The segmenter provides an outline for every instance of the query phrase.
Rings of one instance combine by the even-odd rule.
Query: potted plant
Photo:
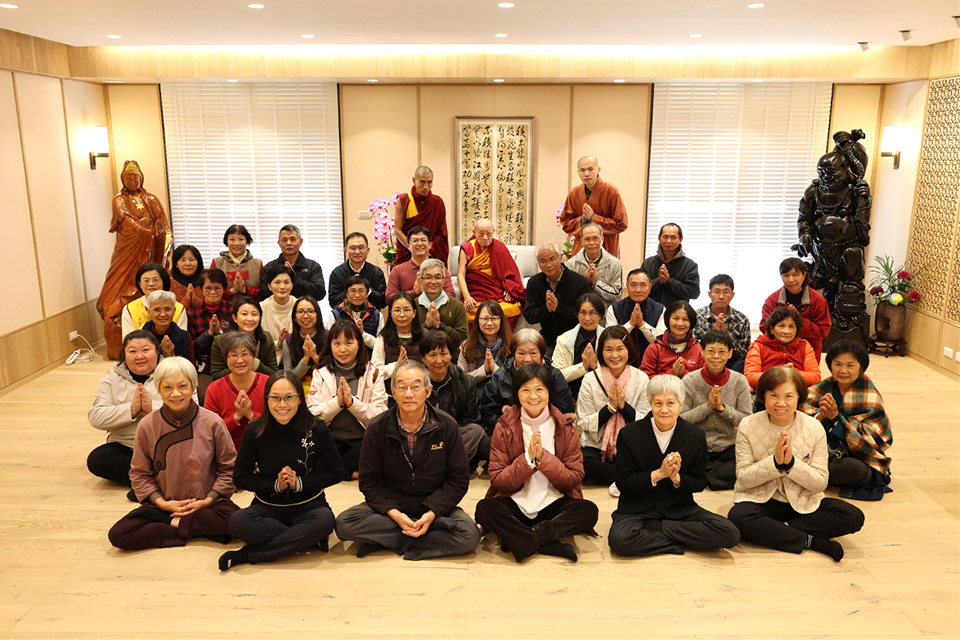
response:
[[[373,235],[378,244],[380,254],[388,265],[388,269],[396,263],[396,256],[397,252],[396,245],[394,214],[396,202],[400,192],[396,192],[391,198],[380,198],[373,201],[368,205],[368,210],[373,216]]]
[[[905,270],[903,265],[896,267],[892,256],[875,256],[875,264],[870,266],[870,272],[874,277],[870,284],[870,293],[874,299],[875,307],[875,330],[878,341],[897,342],[902,340],[905,328],[906,314],[906,303],[916,303],[921,299],[921,295],[913,286],[912,282],[915,275]]]

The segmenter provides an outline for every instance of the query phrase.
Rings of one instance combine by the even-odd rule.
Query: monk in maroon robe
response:
[[[619,234],[627,228],[628,224],[626,208],[617,188],[599,178],[600,169],[597,159],[592,156],[585,156],[577,162],[578,172],[582,184],[571,190],[565,202],[560,222],[564,231],[575,238],[571,256],[576,254],[581,248],[580,225],[592,222],[599,225],[603,230],[603,248],[614,256],[620,259],[619,242]]]
[[[486,300],[493,300],[498,302],[512,328],[515,326],[523,309],[526,293],[516,262],[505,244],[494,238],[494,229],[490,219],[480,219],[475,222],[473,236],[461,245],[458,266],[458,281],[468,316],[468,322],[472,323],[479,305]]]
[[[433,181],[433,172],[429,167],[421,166],[416,169],[413,179],[413,186],[410,192],[401,194],[398,199],[395,211],[395,232],[398,240],[396,258],[396,264],[400,264],[410,259],[407,236],[411,228],[418,226],[423,227],[430,231],[432,238],[430,257],[438,259],[447,264],[449,253],[448,233],[446,223],[446,212],[443,200],[431,192]]]

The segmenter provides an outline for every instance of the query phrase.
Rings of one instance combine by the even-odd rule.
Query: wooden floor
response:
[[[867,514],[863,531],[841,540],[847,552],[841,564],[809,551],[799,556],[743,545],[728,551],[642,559],[613,558],[605,541],[615,503],[604,488],[587,487],[585,495],[600,506],[599,538],[576,538],[581,560],[576,564],[540,556],[518,565],[487,538],[474,556],[413,563],[384,552],[360,560],[333,537],[329,555],[317,552],[274,563],[219,572],[215,563],[224,546],[200,540],[179,549],[121,552],[111,548],[105,533],[131,506],[121,488],[92,477],[85,468],[85,455],[103,441],[101,433],[88,426],[85,415],[99,377],[109,366],[99,354],[95,362],[61,367],[0,398],[0,638],[277,638],[292,637],[583,638],[851,637],[889,638],[958,637],[960,476],[960,385],[908,358],[875,359],[870,372],[884,396],[893,426],[893,492],[878,503],[857,503]],[[362,500],[354,481],[328,491],[335,513]],[[706,493],[699,500],[705,507],[725,515],[732,503],[732,492]],[[488,482],[474,479],[462,505],[471,515]],[[235,500],[246,507],[252,495],[243,492]]]

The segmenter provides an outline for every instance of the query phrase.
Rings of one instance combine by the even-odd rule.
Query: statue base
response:
[[[841,340],[848,339],[861,343],[866,347],[869,346],[869,316],[865,314],[859,325],[855,326],[848,330],[843,331],[834,324],[823,344],[823,353],[826,353],[832,345]]]

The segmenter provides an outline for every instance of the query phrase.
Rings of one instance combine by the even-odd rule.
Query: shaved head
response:
[[[578,176],[587,188],[593,189],[596,184],[600,172],[600,168],[597,160],[595,156],[588,155],[581,157],[577,164]]]
[[[583,161],[589,161],[593,164],[599,166],[598,160],[595,156],[587,155],[582,157],[578,160],[577,164],[578,168]]]
[[[489,247],[492,243],[494,235],[494,227],[492,221],[488,218],[480,218],[475,221],[474,226],[474,235],[479,245],[483,248]]]
[[[414,173],[414,179],[422,175],[426,175],[433,176],[433,172],[432,169],[426,166],[418,166]]]

